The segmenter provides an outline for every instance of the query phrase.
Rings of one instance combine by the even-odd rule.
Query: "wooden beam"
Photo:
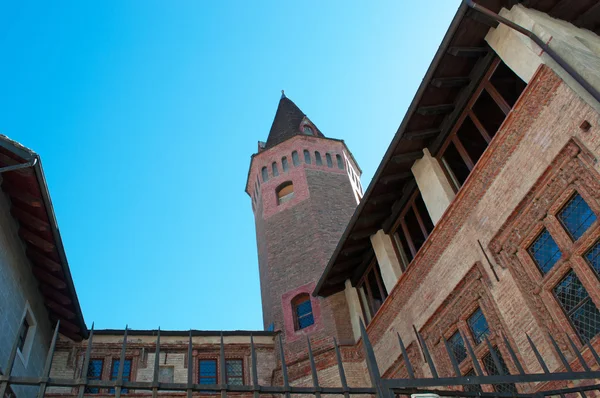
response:
[[[0,167],[17,165],[26,163],[26,161],[18,161],[10,157],[5,154],[0,152]],[[12,172],[26,177],[30,177],[34,175],[33,169],[30,167],[24,168],[16,170],[10,171]]]
[[[409,152],[393,156],[392,159],[393,162],[398,163],[413,162],[417,160],[422,158],[424,154],[423,151],[419,150],[420,151]]]
[[[341,269],[343,269],[352,268],[356,266],[360,263],[360,259],[353,258],[348,260],[337,262],[335,264],[336,268]]]
[[[424,116],[441,115],[449,113],[454,110],[454,104],[438,104],[440,105],[421,106],[417,108],[416,112],[421,115]]]
[[[46,222],[32,215],[21,209],[12,206],[10,211],[13,216],[21,223],[31,229],[41,232],[50,231],[50,225]]]
[[[431,85],[432,85],[438,88],[448,88],[461,87],[466,86],[470,82],[470,78],[468,77],[453,77],[439,78],[435,78],[431,80]]]
[[[473,57],[478,58],[483,56],[489,52],[488,47],[451,47],[448,49],[448,53],[454,56],[461,57]]]
[[[53,311],[69,320],[75,318],[75,313],[74,313],[68,309],[61,305],[51,300],[47,299],[45,301],[46,306]]]
[[[356,245],[347,247],[342,250],[342,253],[347,256],[367,249],[372,246],[370,242],[366,244],[364,244]]]
[[[72,333],[79,333],[82,329],[76,325],[68,320],[62,317],[61,317],[54,313],[53,312],[50,316],[51,321],[54,323],[58,322],[60,319],[60,330],[66,330]]]
[[[390,192],[392,193],[383,194],[376,196],[372,198],[369,198],[369,203],[376,206],[385,203],[392,201],[397,197],[397,193],[395,192]]]
[[[441,132],[439,128],[431,128],[433,129],[416,130],[408,132],[405,132],[402,137],[402,139],[407,140],[420,140],[427,139],[433,137],[435,137]]]
[[[412,172],[403,172],[401,173],[397,173],[382,177],[378,180],[382,183],[386,185],[392,182],[394,182],[408,179],[412,177],[414,177],[413,176]]]
[[[49,285],[43,283],[40,285],[40,289],[43,295],[57,302],[62,305],[67,306],[71,304],[72,302],[70,298]]]
[[[372,253],[366,253],[362,260],[360,265],[354,270],[351,280],[353,286],[357,284],[363,275],[363,274],[365,270],[369,265],[373,259],[375,255],[374,252],[370,252]]]
[[[64,281],[53,275],[52,275],[41,268],[36,266],[33,266],[32,270],[37,279],[41,282],[44,282],[52,286],[57,289],[61,290],[66,288],[66,284]]]
[[[44,268],[51,272],[58,272],[63,268],[60,264],[56,262],[42,254],[28,247],[26,251],[27,256],[34,264]]]
[[[367,228],[356,232],[351,234],[349,237],[352,240],[358,240],[362,239],[367,238],[376,233],[380,228],[376,227],[372,227],[374,228]]]
[[[11,200],[16,200],[32,207],[37,208],[41,208],[43,204],[42,199],[24,191],[10,188],[8,188],[8,184],[3,184],[3,188],[6,193],[10,196]]]
[[[358,222],[357,220],[357,224],[359,223],[362,225],[366,225],[379,221],[384,218],[390,213],[388,212],[380,212],[378,213],[374,213],[370,215],[359,218]]]
[[[28,230],[23,228],[19,228],[19,234],[21,238],[43,251],[46,252],[52,252],[56,246],[52,243],[47,241]]]

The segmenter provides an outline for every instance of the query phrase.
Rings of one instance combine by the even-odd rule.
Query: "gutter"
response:
[[[598,102],[600,103],[600,92],[597,90],[582,76],[568,63],[545,42],[530,30],[526,29],[510,20],[476,3],[472,0],[463,0],[463,4],[476,11],[528,37],[545,52],[561,67]]]

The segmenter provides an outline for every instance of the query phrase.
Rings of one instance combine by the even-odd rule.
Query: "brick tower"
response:
[[[353,341],[353,333],[344,292],[325,299],[310,296],[363,193],[360,184],[360,169],[342,140],[327,138],[283,92],[266,142],[259,142],[257,154],[252,155],[246,189],[251,198],[256,227],[264,327],[282,331],[288,356],[305,352],[305,335],[309,334],[314,345],[326,345],[336,336],[341,343]]]

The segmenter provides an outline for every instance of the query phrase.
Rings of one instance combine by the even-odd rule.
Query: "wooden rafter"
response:
[[[416,111],[417,113],[424,116],[437,115],[441,115],[449,113],[453,111],[456,105],[453,104],[441,104],[437,105],[420,106]]]
[[[19,231],[19,235],[26,241],[36,247],[45,252],[52,252],[55,248],[54,244],[42,238],[28,230],[20,227]]]
[[[487,47],[451,47],[448,49],[448,53],[454,56],[461,57],[473,57],[477,58],[482,56],[488,53],[489,51]]]
[[[40,267],[34,266],[32,270],[34,274],[39,280],[48,284],[52,286],[57,289],[61,290],[66,288],[66,283],[62,280],[52,275]]]
[[[46,222],[30,214],[25,211],[18,208],[12,206],[11,210],[11,214],[21,223],[31,229],[35,231],[44,232],[50,230],[50,225]]]
[[[58,263],[31,248],[27,248],[26,253],[28,257],[33,263],[46,269],[51,272],[59,272],[63,267]]]
[[[40,289],[43,295],[53,300],[62,305],[67,306],[71,304],[72,302],[70,298],[62,293],[51,286],[44,283],[40,283]]]

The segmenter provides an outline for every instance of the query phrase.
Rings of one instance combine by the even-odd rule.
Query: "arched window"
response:
[[[282,166],[283,172],[287,172],[289,168],[287,157],[283,157],[282,160]]]
[[[314,319],[310,297],[309,293],[301,293],[295,297],[292,301],[292,306],[294,317],[294,324],[295,330],[300,330],[310,326],[314,324]]]
[[[297,151],[293,151],[292,154],[293,165],[296,166],[300,165],[299,158]]]
[[[321,166],[322,164],[322,159],[320,153],[317,151],[315,151],[315,161],[316,165]]]
[[[261,171],[263,183],[264,182],[268,181],[268,171],[266,166],[264,167],[263,167]]]
[[[279,205],[288,201],[293,198],[294,194],[294,192],[293,183],[290,181],[286,181],[277,187],[276,192],[278,205]]]
[[[339,169],[344,169],[344,164],[342,158],[339,154],[336,154],[337,165]]]
[[[275,162],[273,162],[272,165],[272,173],[273,177],[275,177],[279,175],[277,163]]]
[[[331,168],[332,166],[333,168],[332,158],[330,154],[328,153],[327,152],[326,157],[327,166]]]
[[[304,150],[304,160],[306,164],[311,164],[311,159],[310,152],[308,150]]]
[[[303,128],[303,133],[307,135],[314,135],[313,129],[310,126],[306,125]]]

